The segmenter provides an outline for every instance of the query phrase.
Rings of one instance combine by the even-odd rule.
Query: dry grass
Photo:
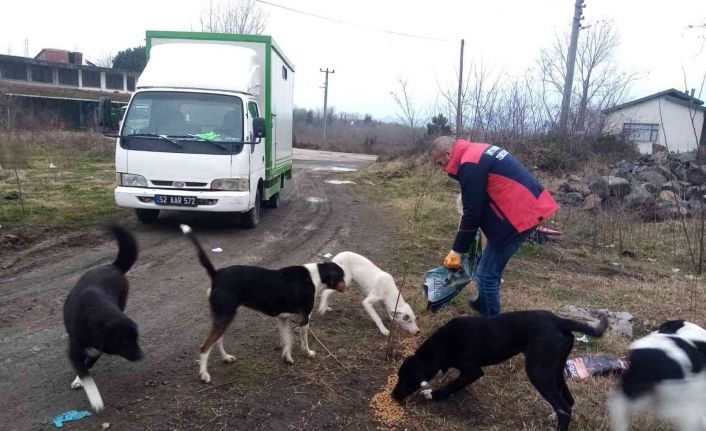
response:
[[[115,185],[114,152],[114,141],[97,134],[55,131],[38,133],[28,132],[0,132],[0,225],[55,225],[76,223],[99,222],[119,211],[114,203],[112,190]],[[20,188],[22,200],[17,198]],[[15,196],[14,200],[5,198]]]
[[[694,276],[681,222],[642,223],[620,211],[589,214],[577,209],[564,208],[549,224],[565,232],[563,241],[548,245],[524,244],[506,269],[501,292],[503,310],[542,309],[557,311],[569,304],[630,312],[634,315],[635,337],[641,336],[667,318],[687,318],[701,324],[706,323],[706,293],[703,282]],[[425,310],[426,302],[421,289],[421,273],[440,265],[451,244],[458,220],[454,204],[458,185],[422,159],[403,159],[377,165],[358,175],[375,184],[367,189],[390,214],[396,214],[399,220],[397,236],[390,248],[396,250],[392,272],[399,282],[409,266],[408,282],[401,286],[405,297],[417,312],[418,323],[424,334],[428,334],[454,316],[467,312],[467,300],[475,295],[474,288],[469,288],[445,309],[434,314]],[[405,429],[429,429],[538,430],[554,427],[551,408],[531,386],[525,375],[523,359],[519,357],[500,365],[487,368],[485,377],[447,402],[435,403],[413,400],[406,405]],[[607,430],[606,396],[615,383],[611,377],[596,377],[587,381],[568,383],[576,399],[572,430]],[[625,354],[629,340],[610,333],[603,338],[575,348],[573,355],[602,353],[620,356]],[[658,422],[643,418],[634,423],[634,430],[665,430]],[[687,228],[696,230],[699,221],[690,221]],[[635,257],[625,257],[624,251],[632,252]]]

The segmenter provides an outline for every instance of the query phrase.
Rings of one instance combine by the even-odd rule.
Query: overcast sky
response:
[[[489,65],[497,72],[519,77],[535,64],[540,48],[550,45],[555,34],[570,31],[574,0],[437,0],[429,2],[402,0],[267,0],[272,3],[368,27],[447,40],[434,41],[391,34],[319,19],[263,4],[258,5],[268,14],[267,34],[272,35],[296,67],[295,105],[316,109],[323,104],[323,75],[318,68],[328,67],[336,70],[330,79],[329,103],[339,111],[370,113],[377,117],[395,116],[396,108],[390,94],[400,76],[408,80],[414,101],[421,105],[430,105],[437,96],[439,85],[446,86],[453,80],[458,62],[459,39],[466,39],[466,57]],[[124,0],[109,3],[92,0],[4,0],[0,23],[0,52],[24,55],[27,38],[30,56],[47,47],[82,51],[86,59],[95,60],[125,48],[144,44],[145,30],[200,30],[199,18],[201,9],[209,0],[178,1],[170,0]],[[690,30],[687,26],[706,22],[706,0],[647,1],[643,0],[586,0],[585,24],[606,19],[613,22],[621,37],[618,59],[622,70],[640,75],[631,92],[637,97],[670,88],[684,89],[683,68],[686,72],[689,87],[698,87],[706,70],[706,48],[702,48],[706,30]]]

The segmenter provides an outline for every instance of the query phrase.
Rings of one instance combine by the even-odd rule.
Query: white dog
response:
[[[374,304],[380,304],[386,311],[388,317],[406,331],[415,335],[420,332],[416,322],[416,318],[414,312],[401,295],[392,276],[379,268],[368,259],[358,254],[347,251],[336,254],[332,261],[344,269],[344,279],[347,284],[355,280],[361,291],[366,297],[361,303],[382,334],[388,336],[390,332],[385,326],[374,308]],[[318,309],[321,314],[331,310],[328,306],[328,299],[333,291],[323,291]]]
[[[706,431],[706,330],[695,324],[681,320],[666,321],[658,330],[632,343],[629,354],[630,367],[622,377],[619,388],[614,391],[609,400],[609,407],[613,431],[628,431],[632,415],[642,412],[650,412],[668,421],[679,431]]]

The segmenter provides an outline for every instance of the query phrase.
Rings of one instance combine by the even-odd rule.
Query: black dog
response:
[[[531,382],[544,398],[550,403],[557,414],[559,430],[567,430],[571,419],[571,411],[574,401],[564,379],[563,371],[566,360],[574,344],[573,330],[597,337],[601,337],[609,323],[604,316],[597,328],[588,325],[559,317],[547,311],[521,311],[506,313],[491,317],[459,317],[452,319],[430,336],[411,357],[407,358],[401,366],[398,373],[399,380],[391,395],[399,402],[421,388],[426,399],[437,400],[445,399],[483,376],[482,367],[497,364],[523,352],[526,359],[526,372]],[[427,388],[428,382],[440,371],[446,372],[450,367],[460,370],[460,375],[443,388],[432,390]]]
[[[278,319],[278,327],[283,347],[282,356],[287,363],[294,363],[291,354],[291,337],[288,320],[291,315],[299,316],[300,335],[302,349],[308,357],[313,357],[316,353],[308,348],[308,324],[316,297],[325,287],[344,292],[347,286],[344,280],[344,271],[335,263],[308,264],[283,268],[278,270],[271,270],[253,266],[235,265],[216,270],[200,245],[189,226],[181,225],[182,230],[196,247],[201,264],[205,267],[213,283],[208,294],[213,320],[211,332],[200,347],[200,377],[203,382],[209,383],[211,378],[207,370],[207,363],[212,345],[216,344],[225,363],[232,363],[235,359],[224,350],[222,337],[225,331],[234,318],[238,308],[242,305]]]
[[[69,338],[69,359],[78,376],[71,385],[72,389],[84,388],[93,410],[99,412],[103,410],[103,402],[95,383],[89,372],[102,353],[121,356],[130,361],[140,360],[143,354],[138,344],[138,326],[124,314],[129,288],[125,273],[134,265],[138,252],[136,242],[132,234],[117,226],[111,228],[119,246],[118,255],[112,264],[92,269],[83,275],[69,294],[64,305],[64,322]]]

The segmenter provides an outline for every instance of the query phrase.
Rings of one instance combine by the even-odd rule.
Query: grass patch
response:
[[[627,311],[634,316],[635,337],[642,336],[665,320],[673,318],[686,318],[700,324],[706,323],[706,292],[702,281],[689,276],[693,267],[684,231],[697,232],[697,220],[689,221],[686,227],[680,222],[644,223],[624,212],[612,211],[590,214],[575,208],[565,207],[546,224],[564,231],[564,238],[558,242],[542,245],[523,244],[506,269],[501,290],[503,310],[543,309],[558,311],[567,305]],[[378,164],[356,174],[359,184],[375,184],[365,188],[367,194],[398,220],[396,232],[389,248],[396,251],[391,259],[391,271],[399,285],[406,273],[408,280],[400,288],[417,315],[418,323],[424,334],[428,334],[456,315],[469,312],[465,301],[476,296],[475,286],[470,286],[449,306],[437,313],[426,312],[426,301],[421,288],[421,273],[439,266],[452,244],[459,218],[455,208],[458,185],[422,158],[406,158]],[[407,406],[406,429],[430,429],[537,430],[555,427],[551,408],[532,387],[525,376],[523,359],[519,357],[486,370],[486,376],[447,402],[441,403],[410,402]],[[569,384],[576,400],[572,430],[608,430],[606,399],[616,380],[608,377],[597,377],[584,382]],[[621,356],[625,354],[630,341],[617,335],[609,334],[600,339],[576,346],[572,355],[600,353]],[[667,430],[663,424],[644,418],[634,422],[635,430]]]
[[[36,133],[0,133],[0,220],[0,224],[25,226],[38,225],[64,225],[98,223],[126,211],[115,206],[113,191],[115,185],[114,142],[100,135],[70,132]]]

